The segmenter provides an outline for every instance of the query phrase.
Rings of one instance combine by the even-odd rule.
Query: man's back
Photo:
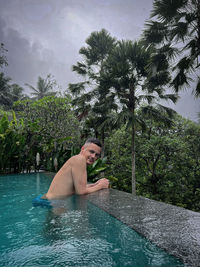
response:
[[[70,158],[61,168],[58,172],[54,178],[46,195],[47,198],[50,199],[60,198],[64,198],[75,193],[74,183],[73,178],[73,174],[74,170],[79,171],[78,169],[80,169],[80,175],[84,176],[85,173],[86,175],[86,162],[85,158],[81,155],[80,154]]]
[[[91,140],[87,140],[85,144],[82,146],[81,151],[78,155],[71,157],[62,167],[55,176],[53,180],[47,193],[41,198],[44,199],[55,199],[64,198],[75,193],[80,195],[94,192],[104,188],[108,188],[110,182],[105,178],[100,179],[96,183],[92,184],[87,184],[87,165],[93,164],[99,157],[101,153],[101,147],[98,140],[97,144],[95,139]]]

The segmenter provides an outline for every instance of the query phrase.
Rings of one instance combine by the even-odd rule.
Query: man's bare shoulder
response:
[[[71,165],[75,165],[73,164],[77,165],[77,164],[81,166],[85,166],[86,165],[86,161],[85,157],[79,154],[77,155],[76,155],[70,158],[69,161]]]

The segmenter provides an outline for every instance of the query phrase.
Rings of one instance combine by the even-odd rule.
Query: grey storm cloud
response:
[[[43,77],[49,73],[53,73],[55,69],[59,79],[59,73],[63,73],[65,70],[65,75],[67,76],[66,64],[63,62],[58,62],[55,55],[53,51],[49,49],[42,46],[39,41],[32,42],[27,38],[23,36],[20,32],[16,30],[11,28],[7,28],[6,31],[3,31],[1,25],[5,26],[5,22],[0,19],[0,26],[1,42],[3,42],[9,53],[6,54],[9,66],[5,68],[5,72],[10,78],[11,76],[12,81],[19,84],[24,87],[24,83],[35,84],[39,75]]]
[[[84,46],[86,38],[94,31],[99,31],[104,28],[114,37],[120,40],[123,39],[136,40],[141,36],[145,21],[149,19],[153,0],[55,0],[0,0],[0,42],[4,43],[7,50],[8,67],[4,68],[5,73],[11,78],[13,83],[17,83],[23,86],[28,93],[28,88],[23,84],[28,83],[35,86],[39,75],[45,78],[47,74],[51,73],[64,91],[69,83],[77,82],[78,78],[76,74],[72,72],[71,66],[81,59],[78,53],[80,48]],[[192,90],[188,89],[188,91],[181,92],[181,98],[176,106],[172,106],[175,110],[184,116],[193,120],[197,120],[197,114],[200,110],[199,100],[195,100],[191,94]]]

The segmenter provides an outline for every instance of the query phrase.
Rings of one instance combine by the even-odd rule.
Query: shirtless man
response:
[[[70,158],[61,168],[55,176],[50,186],[48,192],[41,199],[57,199],[64,198],[70,195],[75,194],[81,195],[91,193],[109,187],[109,181],[105,178],[100,179],[96,183],[92,184],[87,184],[87,165],[93,164],[99,157],[101,153],[101,143],[96,139],[88,139],[81,149],[81,152],[77,155]]]

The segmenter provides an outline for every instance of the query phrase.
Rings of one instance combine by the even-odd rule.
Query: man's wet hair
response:
[[[95,138],[90,138],[86,140],[85,144],[89,144],[92,143],[100,147],[101,149],[102,147],[102,145],[99,139]]]

